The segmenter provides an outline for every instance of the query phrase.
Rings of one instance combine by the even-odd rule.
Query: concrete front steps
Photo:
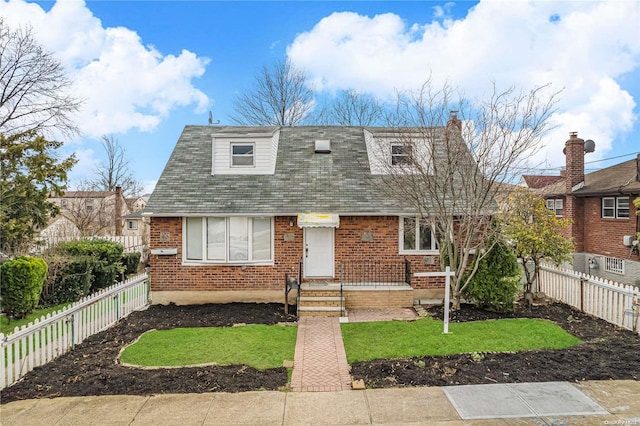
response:
[[[344,297],[340,297],[340,289],[339,285],[331,284],[303,284],[300,291],[300,295],[298,311],[298,316],[342,316],[342,306],[344,306]]]

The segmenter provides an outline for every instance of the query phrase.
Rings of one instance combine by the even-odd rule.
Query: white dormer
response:
[[[233,174],[244,175],[261,175],[274,174],[279,140],[279,130],[272,133],[258,132],[218,133],[213,136],[212,145],[212,175],[220,174],[225,175]]]
[[[399,171],[403,173],[411,173],[419,170],[410,164],[414,161],[419,160],[420,167],[421,171],[426,171],[430,172],[432,145],[430,138],[417,132],[399,132],[373,133],[365,129],[364,132],[365,142],[367,149],[371,174],[376,175],[389,174],[393,171]]]

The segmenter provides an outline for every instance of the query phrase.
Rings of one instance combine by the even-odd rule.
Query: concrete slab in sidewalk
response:
[[[604,380],[600,381],[592,381],[580,382],[576,386],[610,412],[618,415],[628,420],[631,424],[635,423],[640,425],[640,381],[630,380]]]
[[[213,398],[212,394],[209,393],[205,394],[175,394],[151,396],[135,417],[131,425],[140,426],[150,426],[159,424],[160,421],[163,426],[170,426],[174,425],[179,426],[202,425],[206,418],[212,404]]]
[[[462,419],[514,418],[559,416],[604,415],[609,413],[575,387],[566,382],[547,382],[543,383],[522,383],[456,386],[444,387],[443,390]]]
[[[117,395],[108,395],[106,396],[95,396],[78,398],[75,403],[59,421],[58,424],[85,426],[88,421],[98,424],[123,425],[129,425],[132,420],[149,398],[148,396]]]
[[[405,424],[443,421],[454,419],[459,421],[459,417],[440,387],[423,387],[418,388],[377,389],[366,390],[366,397],[369,405],[370,413],[373,424]]]
[[[22,425],[39,426],[49,426],[56,423],[82,398],[76,397],[64,398],[16,401],[9,404],[3,404],[1,407],[0,423],[4,426]]]
[[[368,412],[369,412],[364,391],[340,391],[336,392],[305,392],[301,393],[295,392],[287,393],[286,406],[283,425],[291,426],[298,425],[350,425],[371,424]]]
[[[203,425],[255,425],[259,424],[266,425],[278,425],[282,424],[284,413],[285,402],[287,394],[282,392],[266,391],[251,391],[253,392],[233,393],[219,393],[211,394],[212,400],[205,420]]]

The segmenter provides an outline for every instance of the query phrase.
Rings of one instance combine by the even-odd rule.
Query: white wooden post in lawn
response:
[[[449,324],[449,315],[450,293],[450,281],[452,276],[455,276],[455,272],[451,271],[449,266],[447,266],[444,272],[424,272],[414,273],[414,277],[445,277],[445,289],[444,312],[444,318],[443,334],[449,334],[448,328]]]

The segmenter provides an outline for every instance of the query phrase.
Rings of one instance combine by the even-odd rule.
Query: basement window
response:
[[[622,259],[611,257],[604,257],[604,271],[624,275],[624,260]]]

